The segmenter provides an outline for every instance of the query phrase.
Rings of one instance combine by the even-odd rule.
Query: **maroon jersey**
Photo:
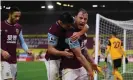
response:
[[[61,69],[71,68],[72,69],[76,69],[82,67],[81,63],[79,61],[76,57],[75,54],[73,58],[62,57],[61,64]],[[84,42],[87,38],[85,35],[82,35],[78,40],[79,44],[76,43],[76,41],[73,45],[77,47],[77,46],[80,47],[82,51],[83,54],[84,50],[84,47],[87,46],[83,44]],[[66,38],[70,38],[74,32],[80,31],[76,29],[73,29],[66,32]],[[70,49],[71,52],[70,45],[69,45],[66,47]],[[80,46],[78,46],[78,45],[79,45]]]
[[[6,61],[10,63],[16,63],[17,61],[16,53],[17,43],[18,37],[21,30],[21,26],[17,23],[13,25],[9,24],[6,19],[5,21],[1,22],[1,48],[6,51],[11,55],[8,59],[4,59],[2,55],[1,54],[1,59],[2,61]]]
[[[48,43],[49,45],[53,45],[57,50],[59,50],[63,51],[65,48],[66,43],[65,42],[65,34],[66,30],[59,25],[57,21],[56,23],[52,25],[49,29],[48,34]],[[45,57],[48,61],[48,59],[53,60],[61,59],[60,58],[60,56],[58,56],[52,55],[47,52],[46,51],[46,56]]]

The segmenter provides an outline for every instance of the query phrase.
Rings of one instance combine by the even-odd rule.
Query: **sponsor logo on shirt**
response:
[[[7,43],[11,43],[15,44],[17,41],[17,35],[7,35]]]

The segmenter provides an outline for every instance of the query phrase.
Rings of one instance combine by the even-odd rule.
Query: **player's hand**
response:
[[[4,58],[4,59],[8,59],[10,56],[10,55],[7,51],[3,50],[2,49],[1,54]]]
[[[71,58],[74,56],[72,52],[69,51],[69,49],[65,49],[64,52],[66,57]]]
[[[71,37],[72,40],[74,41],[80,37],[81,35],[81,33],[79,32],[74,32],[72,36]]]
[[[100,72],[98,68],[97,64],[92,63],[91,66],[94,71]]]
[[[29,53],[27,54],[32,55],[32,50],[27,50],[26,53]]]
[[[94,75],[92,70],[88,71],[89,80],[94,80]]]

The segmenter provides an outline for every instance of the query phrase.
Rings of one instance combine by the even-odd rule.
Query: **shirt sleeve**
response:
[[[80,47],[80,44],[78,40],[72,41],[71,38],[67,38],[66,37],[65,42],[69,45],[70,49]]]
[[[80,44],[78,39],[74,40],[71,39],[71,37],[73,33],[73,31],[67,31],[66,33],[66,37],[65,41],[69,46],[70,49],[80,47]]]
[[[28,50],[28,47],[24,40],[23,35],[21,30],[19,36],[20,43],[22,48],[26,51]]]
[[[56,46],[58,42],[58,37],[50,33],[48,33],[48,45]]]

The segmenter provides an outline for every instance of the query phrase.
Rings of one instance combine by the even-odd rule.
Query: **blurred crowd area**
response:
[[[23,27],[22,26],[23,32],[24,35],[31,34],[29,35],[33,34],[35,35],[36,34],[38,35],[43,34],[47,34],[48,30],[51,25],[51,24],[55,23],[58,18],[58,17],[62,12],[66,12],[64,11],[57,11],[59,12],[54,11],[56,12],[52,12],[49,14],[50,13],[40,12],[37,13],[33,12],[25,12],[23,13],[22,11],[22,15],[19,22]],[[89,11],[88,9],[88,23],[89,27],[90,27],[88,32],[87,33],[91,35],[93,34],[94,36],[95,32],[95,28],[96,18],[96,13],[98,13],[108,18],[118,20],[128,20],[133,19],[133,11],[131,12],[132,11],[128,12],[124,12],[114,11],[108,12],[104,11],[98,12]],[[1,20],[5,20],[7,17],[8,16],[6,12],[2,12]],[[72,14],[76,11],[68,11],[71,12]]]

